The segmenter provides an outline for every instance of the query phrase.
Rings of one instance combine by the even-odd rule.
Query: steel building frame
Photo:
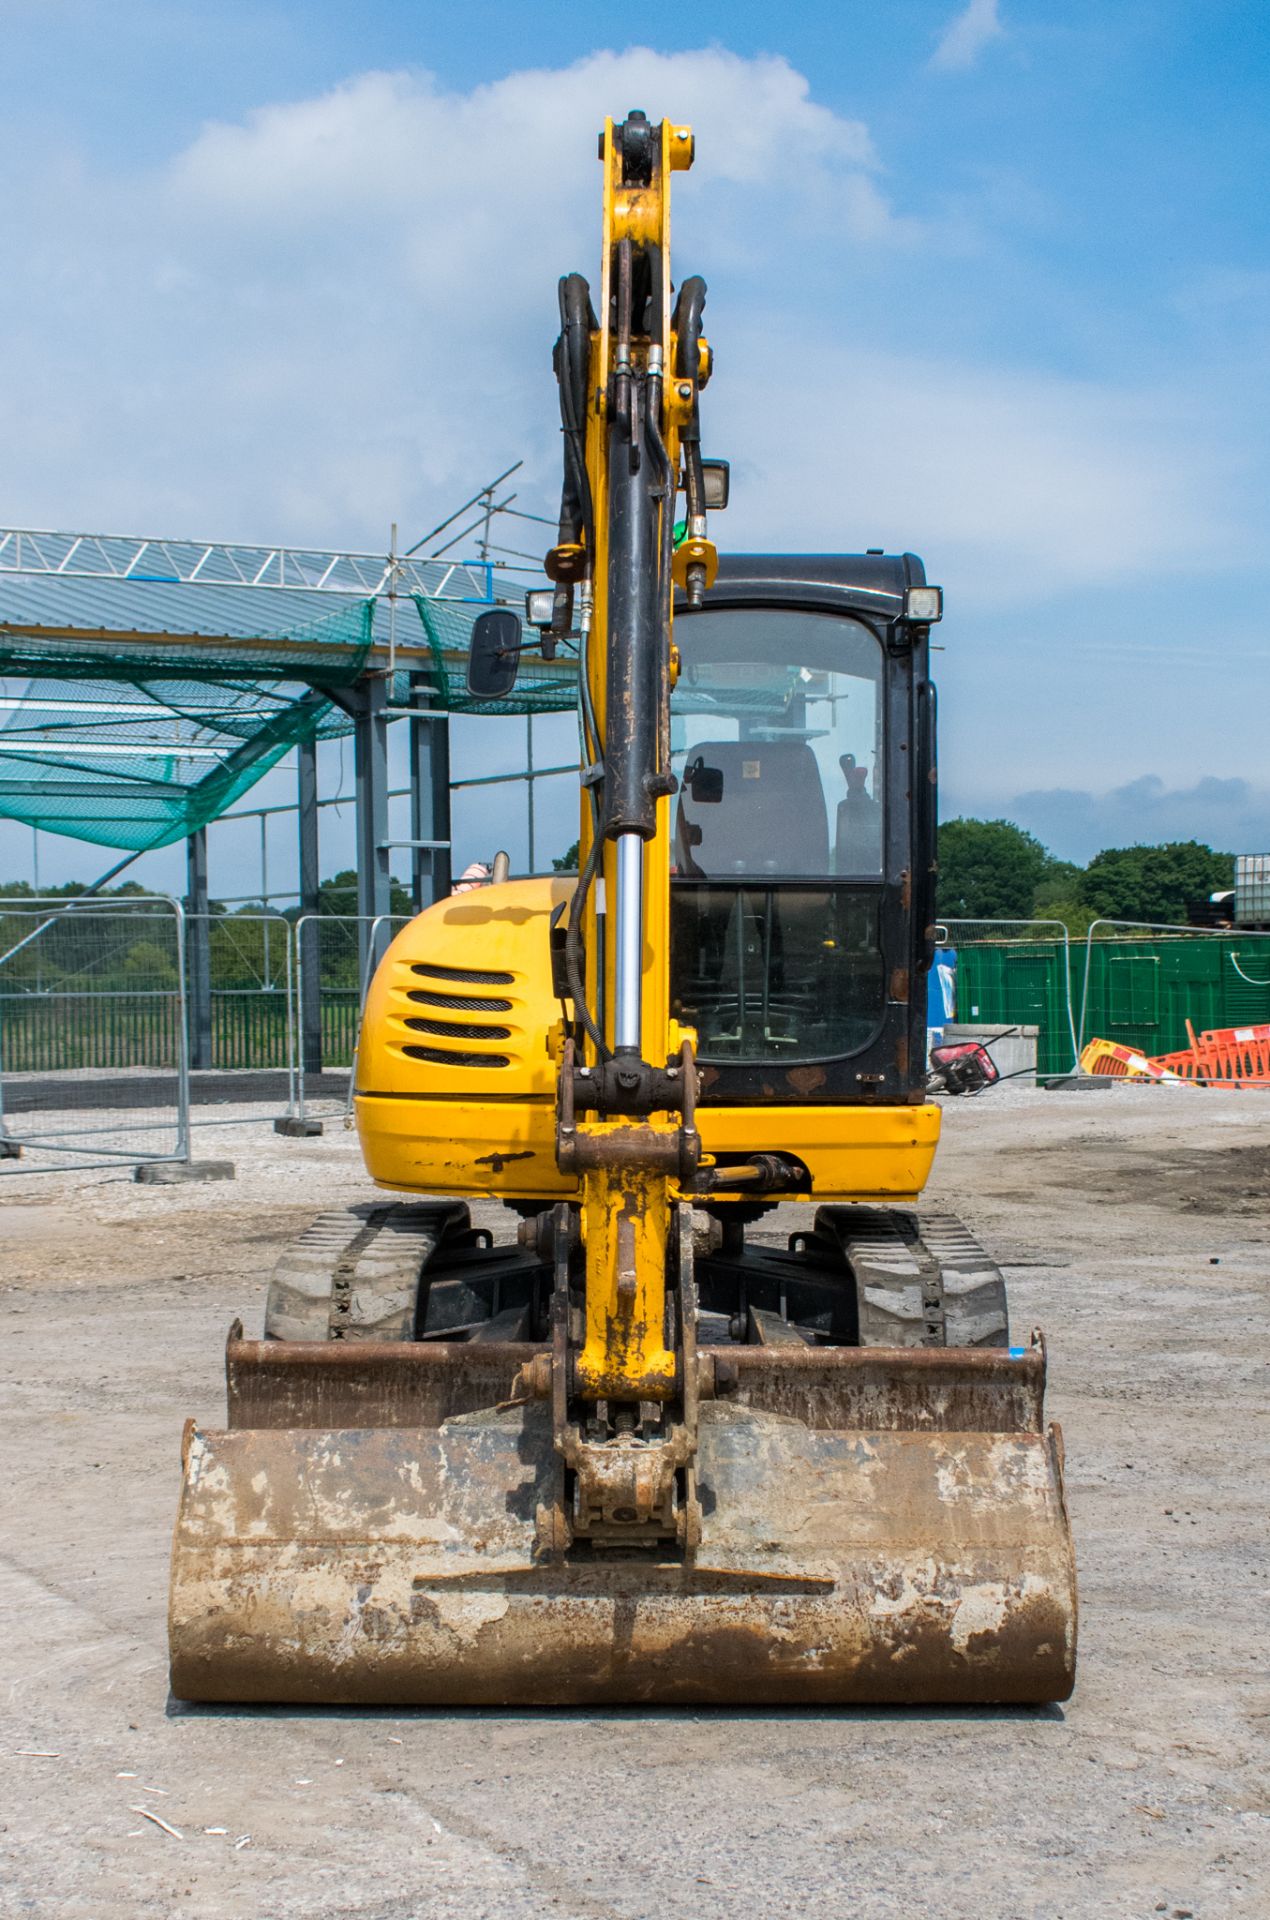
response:
[[[264,545],[0,527],[0,632],[38,637],[48,628],[5,616],[4,582],[21,578],[260,590],[386,603],[387,618],[352,684],[323,684],[320,672],[309,671],[310,701],[334,703],[352,722],[355,770],[356,908],[360,929],[359,970],[363,979],[386,943],[393,851],[409,849],[412,899],[416,911],[447,895],[451,886],[451,793],[458,787],[526,780],[533,863],[534,781],[574,768],[533,766],[532,714],[527,714],[526,768],[453,782],[445,685],[427,648],[399,642],[396,618],[399,599],[488,604],[500,596],[496,574],[540,572],[514,563],[533,558],[497,544],[490,532],[497,515],[539,521],[498,491],[519,467],[518,461],[403,553],[394,526],[387,555],[327,547]],[[186,910],[189,915],[189,1042],[192,1067],[210,1066],[212,1045],[207,827],[188,837]],[[317,913],[320,874],[319,810],[330,803],[318,795],[316,738],[298,744],[296,800],[290,805],[228,810],[220,819],[261,818],[277,813],[295,811],[297,818],[300,914]],[[315,923],[306,924],[299,1053],[304,1071],[320,1071],[322,1046]],[[397,721],[409,727],[409,837],[390,838],[389,801],[404,790],[389,788],[388,729]],[[84,621],[85,677],[100,680],[103,629]],[[113,638],[163,646],[164,632],[121,632]],[[475,561],[449,557],[454,545],[473,536],[479,552]],[[59,641],[74,644],[74,618],[57,627]],[[113,865],[94,885],[110,881],[139,854]],[[404,672],[408,689],[404,706],[392,702]],[[225,659],[233,663],[238,641],[224,635]]]

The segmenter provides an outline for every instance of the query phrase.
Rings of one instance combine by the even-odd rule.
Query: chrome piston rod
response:
[[[627,832],[616,836],[615,992],[614,1045],[616,1050],[631,1048],[638,1052],[641,1047],[641,1005],[643,937],[643,842],[639,833]]]

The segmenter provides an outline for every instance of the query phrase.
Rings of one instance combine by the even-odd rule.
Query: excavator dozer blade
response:
[[[333,1350],[238,1342],[239,1412],[251,1418],[255,1367],[261,1408],[296,1422],[189,1434],[174,1552],[170,1619],[173,1693],[187,1700],[400,1704],[791,1703],[1043,1703],[1068,1697],[1075,1663],[1075,1587],[1057,1431],[1040,1426],[1044,1353],[976,1350],[735,1349],[722,1361],[703,1353],[697,1481],[702,1507],[701,1545],[690,1563],[654,1553],[538,1555],[539,1515],[556,1497],[558,1468],[546,1401],[456,1413],[424,1427],[407,1420],[461,1402],[442,1348]],[[503,1348],[508,1385],[524,1349]],[[268,1375],[290,1375],[290,1393],[268,1391]],[[498,1349],[489,1346],[479,1364],[498,1372]],[[303,1424],[335,1411],[346,1424]]]

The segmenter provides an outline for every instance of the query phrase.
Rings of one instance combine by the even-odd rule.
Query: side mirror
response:
[[[467,690],[477,699],[500,699],[510,693],[516,682],[523,635],[520,616],[509,608],[493,608],[479,615],[473,624],[467,670]]]
[[[702,759],[698,759],[685,770],[684,781],[694,802],[698,804],[720,804],[723,798],[724,778],[722,769],[706,766]]]

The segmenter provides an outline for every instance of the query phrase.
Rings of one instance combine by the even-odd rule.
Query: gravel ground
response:
[[[1016,1086],[950,1105],[932,1198],[956,1206],[1008,1268],[1015,1333],[1043,1323],[1050,1343],[1052,1415],[1063,1422],[1081,1581],[1082,1641],[1077,1693],[1063,1710],[416,1712],[181,1709],[167,1699],[165,1652],[166,1563],[183,1417],[221,1418],[220,1343],[236,1311],[256,1330],[275,1247],[323,1206],[366,1195],[354,1137],[336,1126],[321,1140],[285,1142],[260,1125],[209,1128],[196,1151],[236,1160],[234,1185],[138,1187],[117,1173],[12,1177],[0,1184],[0,1236],[8,1362],[0,1411],[4,1677],[0,1689],[0,1911],[68,1920],[374,1920],[557,1914],[595,1920],[656,1916],[980,1920],[1210,1920],[1270,1914],[1270,1843],[1266,1389],[1270,1096],[1147,1089],[1048,1095]]]

